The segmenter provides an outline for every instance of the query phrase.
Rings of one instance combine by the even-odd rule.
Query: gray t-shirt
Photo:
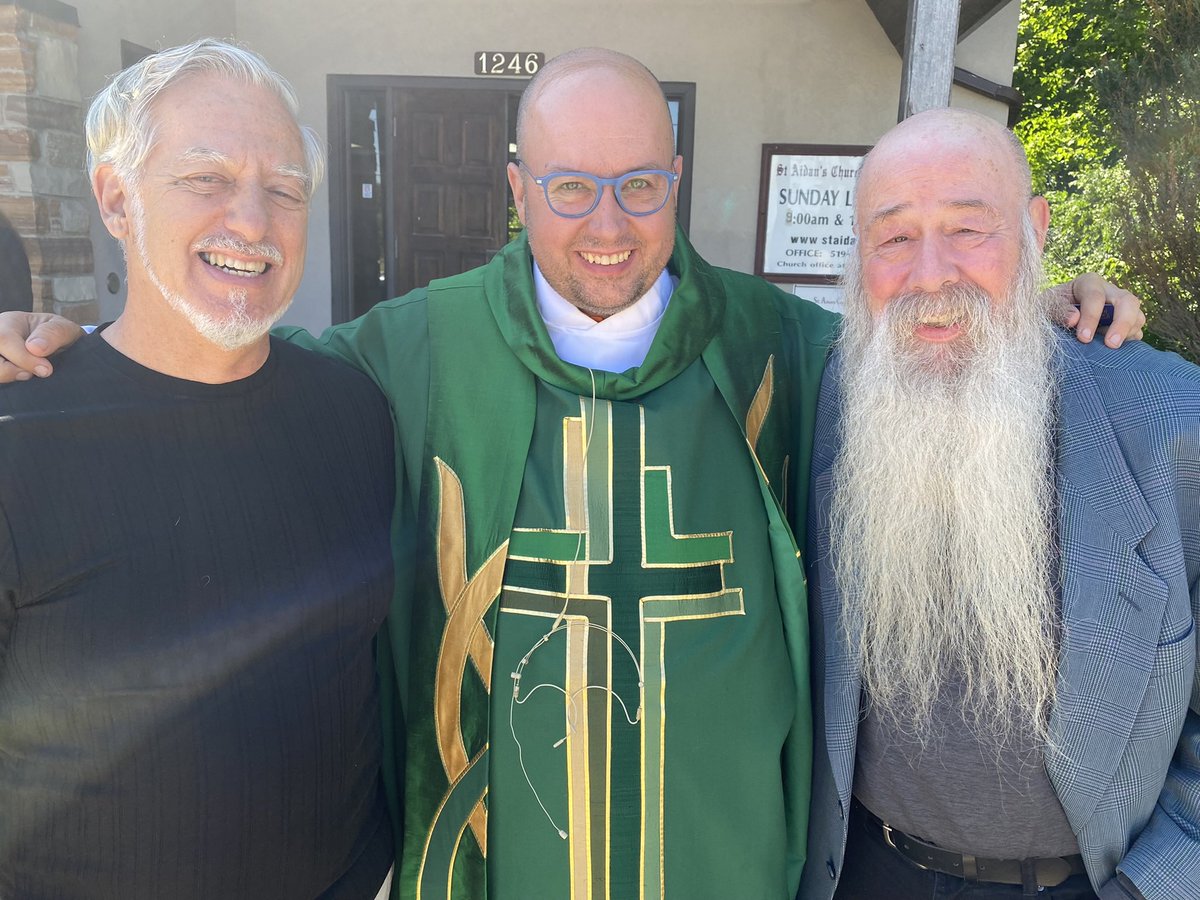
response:
[[[999,748],[976,735],[963,720],[958,686],[953,684],[937,706],[935,736],[924,748],[913,738],[903,734],[869,709],[859,728],[854,795],[870,810],[896,829],[949,850],[990,858],[1009,859],[1074,855],[1080,850],[1045,769],[1043,748],[1030,741]]]

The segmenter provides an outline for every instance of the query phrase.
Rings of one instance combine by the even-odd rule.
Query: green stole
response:
[[[534,424],[537,378],[585,397],[593,393],[592,373],[558,358],[537,308],[528,243],[522,236],[474,275],[431,284],[428,311],[431,364],[428,426],[421,487],[427,545],[437,561],[424,560],[413,617],[403,860],[392,896],[425,900],[486,897],[485,870],[492,640],[509,541]],[[801,713],[785,746],[783,766],[788,828],[788,884],[798,885],[805,852],[812,757],[806,589],[796,545],[781,506],[787,452],[796,441],[791,432],[788,386],[791,378],[819,379],[821,370],[789,373],[783,360],[780,317],[769,297],[729,297],[721,271],[705,264],[679,232],[669,268],[680,279],[645,363],[625,373],[595,372],[596,397],[631,400],[667,382],[700,357],[744,436],[755,464],[767,519],[775,579]],[[805,462],[799,474],[807,478],[807,442],[797,450]],[[494,686],[509,691],[507,677]]]

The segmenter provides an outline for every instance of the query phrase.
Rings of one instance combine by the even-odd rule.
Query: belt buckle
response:
[[[922,869],[928,871],[939,871],[938,869],[924,863],[913,853],[913,849],[906,845],[901,847],[894,839],[893,834],[898,833],[907,838],[904,832],[900,832],[881,820],[877,820],[883,832],[885,843],[903,856],[910,862]]]
[[[897,846],[892,836],[893,830],[891,826],[881,820],[880,821],[880,825],[881,825],[885,841],[889,847],[898,851],[898,852],[902,852],[901,848]]]

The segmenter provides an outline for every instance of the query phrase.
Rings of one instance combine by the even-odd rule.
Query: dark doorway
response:
[[[435,89],[400,93],[397,105],[396,232],[399,242],[397,261],[397,288],[400,293],[428,283],[431,279],[456,274],[485,263],[507,242],[507,184],[505,169],[508,159],[509,134],[506,95],[491,91]]]
[[[504,167],[515,158],[516,108],[527,80],[329,75],[330,152],[329,169],[332,281],[332,319],[336,323],[359,316],[375,304],[428,283],[431,279],[456,274],[487,262],[519,228],[512,210]],[[676,127],[677,150],[690,161],[696,86],[689,83],[663,83]],[[679,221],[686,231],[690,209],[690,179],[687,168],[680,188]]]

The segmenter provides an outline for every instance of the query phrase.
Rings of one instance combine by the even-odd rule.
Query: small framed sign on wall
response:
[[[855,190],[861,163],[870,146],[791,144],[763,144],[762,153],[754,274],[780,284],[826,286],[823,291],[792,291],[801,295],[821,293],[825,305],[838,306],[835,286],[856,243],[854,231],[854,204]]]

